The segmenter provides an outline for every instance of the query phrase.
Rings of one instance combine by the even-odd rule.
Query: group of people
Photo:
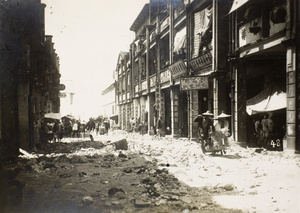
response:
[[[51,122],[44,121],[42,122],[41,135],[41,139],[42,143],[49,142],[53,142],[60,141],[63,137],[64,133],[63,132],[63,126],[62,122],[55,120],[57,121],[49,121]]]
[[[76,120],[67,119],[55,120],[47,119],[42,122],[41,135],[41,140],[43,143],[48,142],[59,142],[64,137],[85,137],[85,134],[87,130],[90,134],[91,133],[95,132],[97,136],[99,134],[104,134],[108,132],[110,128],[110,122],[108,119],[104,119],[102,122],[91,119],[87,123]]]
[[[265,149],[268,145],[268,141],[270,137],[273,133],[274,129],[274,122],[272,118],[272,113],[266,113],[265,115],[264,113],[262,120],[259,119],[259,117],[253,121],[254,123],[253,128],[253,135],[255,136],[256,140],[256,144],[259,146],[265,147]]]

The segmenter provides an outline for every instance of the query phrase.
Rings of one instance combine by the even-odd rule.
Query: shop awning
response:
[[[173,52],[178,53],[179,53],[181,49],[186,47],[186,27],[184,27],[184,28],[177,32],[174,39],[174,48]]]
[[[230,13],[236,10],[243,5],[249,1],[250,0],[234,0],[233,4],[230,11],[228,12]]]
[[[256,96],[248,100],[247,101],[246,112],[250,115],[267,112],[269,112],[281,109],[286,108],[287,105],[286,94],[283,90],[278,87],[274,86],[269,86],[264,90]]]
[[[52,119],[56,120],[60,120],[61,118],[61,114],[59,113],[46,113],[44,116],[44,118]]]
[[[63,116],[62,119],[64,119],[75,120],[76,118],[74,116],[70,115],[65,115],[67,116]]]
[[[118,119],[118,114],[114,114],[110,116],[109,117],[109,118],[114,120],[117,119]]]

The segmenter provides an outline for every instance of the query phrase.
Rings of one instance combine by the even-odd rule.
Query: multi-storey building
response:
[[[222,47],[227,47],[228,39],[228,16],[229,7],[226,2],[202,0],[189,1],[151,0],[143,8],[129,29],[135,32],[135,39],[130,47],[129,59],[126,65],[119,66],[119,86],[118,91],[119,104],[123,104],[120,110],[120,121],[126,125],[130,123],[130,119],[134,119],[138,124],[147,125],[149,133],[153,133],[158,117],[162,117],[163,134],[193,138],[197,138],[197,124],[193,122],[193,118],[199,114],[209,110],[216,115],[222,111],[230,113],[230,100],[229,96],[230,88],[226,80],[230,79],[227,66],[227,49]],[[124,74],[120,75],[120,68],[122,67]],[[124,100],[128,106],[124,108]]]
[[[45,30],[44,13],[45,5],[38,0],[21,1],[21,0],[0,1],[0,44],[1,50],[0,65],[1,69],[0,76],[0,103],[1,107],[0,114],[0,152],[1,160],[15,157],[18,155],[20,147],[27,150],[33,148],[40,142],[41,122],[44,116],[45,112],[59,112],[60,102],[58,95],[60,74],[59,73],[59,61],[54,49],[51,37],[45,37],[44,28]]]
[[[237,141],[251,144],[254,126],[253,119],[260,120],[263,113],[268,113],[273,116],[275,126],[274,131],[277,138],[270,139],[269,146],[278,140],[281,147],[285,138],[287,142],[286,148],[299,149],[299,142],[296,143],[296,135],[300,128],[297,119],[298,106],[297,77],[296,67],[299,54],[297,56],[296,41],[297,29],[296,24],[299,19],[298,2],[290,0],[272,0],[258,1],[253,0],[237,1],[199,0],[151,0],[143,8],[130,28],[136,36],[130,47],[130,51],[126,61],[120,62],[117,69],[119,74],[117,94],[120,108],[120,122],[124,123],[125,130],[132,119],[143,125],[147,125],[149,133],[153,133],[158,117],[162,117],[163,133],[191,138],[197,138],[197,130],[198,124],[192,120],[197,115],[207,111],[212,112],[215,117],[222,112],[231,115],[231,133]],[[270,100],[265,107],[261,109],[262,100]]]
[[[247,142],[251,141],[251,137],[253,124],[252,120],[262,120],[264,114],[268,113],[272,118],[274,122],[274,132],[277,133],[268,142],[270,146],[281,146],[285,141],[284,148],[295,150],[300,150],[299,129],[299,96],[299,85],[297,90],[297,74],[299,84],[299,72],[297,73],[297,64],[299,67],[299,1],[287,0],[267,0],[261,1],[247,0],[245,1],[234,1],[231,9],[229,13],[230,19],[230,38],[229,53],[230,67],[232,79],[233,110],[234,134],[237,140]]]
[[[103,113],[102,115],[106,118],[108,118],[114,120],[117,125],[118,123],[118,110],[116,97],[117,97],[115,93],[116,91],[116,85],[117,84],[113,83],[105,89],[102,93],[103,105],[102,103],[103,109]]]

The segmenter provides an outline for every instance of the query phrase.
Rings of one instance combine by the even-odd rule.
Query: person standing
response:
[[[202,138],[205,142],[206,144],[203,145],[211,145],[211,136],[215,129],[214,128],[213,122],[211,118],[214,115],[208,111],[204,113],[202,114],[203,118],[200,124],[200,128],[199,132],[203,133],[202,134]]]
[[[262,144],[265,149],[267,146],[267,142],[269,135],[268,120],[268,115],[266,114],[265,113],[264,117],[261,122],[262,130],[262,137],[263,139]]]
[[[74,138],[75,134],[77,137],[78,133],[78,125],[77,121],[75,121],[72,128],[72,135]]]
[[[261,124],[259,120],[256,120],[254,124],[254,133],[256,138],[256,142],[258,146],[259,146],[263,145],[261,143],[261,139],[262,129]]]
[[[215,137],[218,137],[217,141],[218,140],[220,140],[222,143],[222,145],[228,145],[228,137],[230,136],[229,129],[229,123],[227,119],[225,119],[231,116],[222,112],[217,118],[218,119],[216,123],[215,124]]]
[[[159,116],[157,122],[156,121],[157,127],[156,125],[157,129],[157,135],[159,139],[161,137],[162,127],[162,120],[161,116]]]
[[[97,136],[99,132],[99,130],[100,124],[97,120],[95,124],[96,136]]]

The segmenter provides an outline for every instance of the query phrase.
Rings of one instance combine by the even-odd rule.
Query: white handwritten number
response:
[[[271,143],[271,147],[272,145],[274,149],[276,145],[278,147],[281,145],[280,140],[281,139],[277,139],[275,144],[274,140],[271,140],[270,145]]]

